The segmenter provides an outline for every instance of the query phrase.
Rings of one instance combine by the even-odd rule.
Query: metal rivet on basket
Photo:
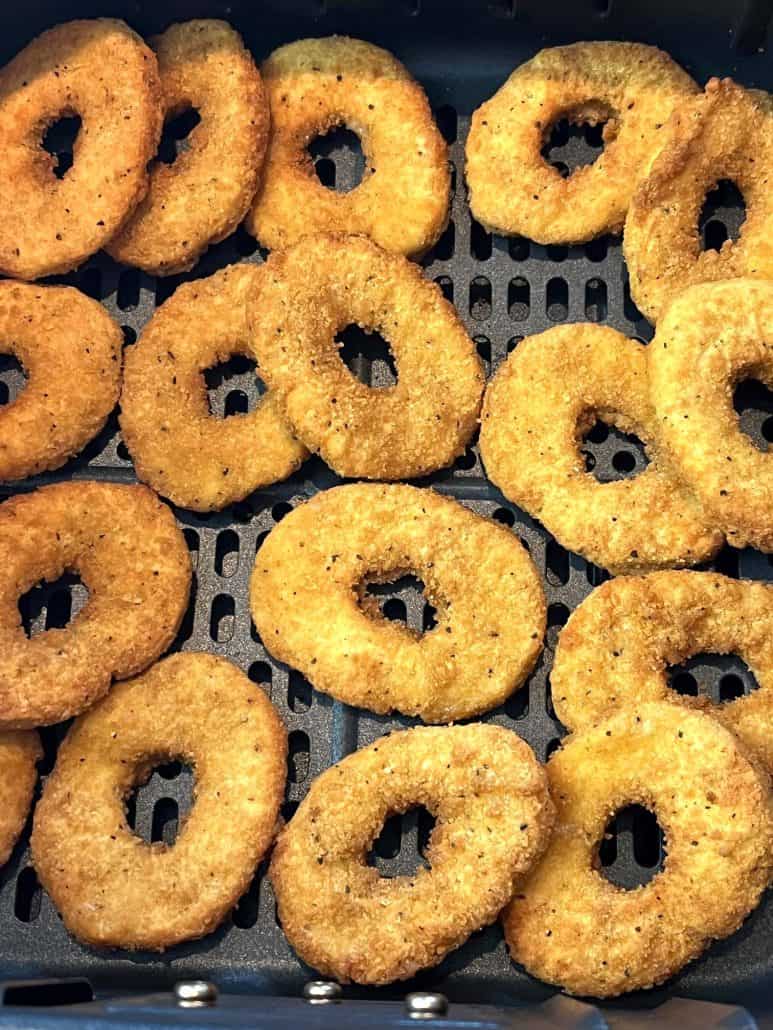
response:
[[[196,1008],[214,1006],[218,997],[218,991],[216,985],[207,981],[196,980],[194,981],[179,981],[174,986],[173,991],[177,1006],[187,1008]]]
[[[448,1000],[443,994],[432,992],[415,992],[407,995],[405,999],[406,1010],[412,1019],[429,1019],[447,1014],[448,1008]]]
[[[311,981],[305,984],[303,990],[303,997],[311,1004],[329,1004],[337,1002],[341,1000],[342,992],[341,986],[337,983],[333,981]]]

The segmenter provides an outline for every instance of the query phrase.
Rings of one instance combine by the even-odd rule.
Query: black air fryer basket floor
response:
[[[423,83],[451,149],[455,186],[451,223],[424,265],[426,277],[440,283],[467,326],[490,373],[523,336],[562,322],[597,320],[646,341],[652,330],[631,303],[618,239],[604,238],[586,246],[545,248],[522,240],[493,239],[470,218],[463,180],[463,147],[471,111],[498,87],[512,68],[544,45],[582,38],[631,38],[662,45],[702,82],[711,74],[731,74],[747,85],[773,88],[773,65],[763,50],[765,22],[761,7],[738,12],[731,1],[705,8],[656,0],[637,7],[597,0],[561,4],[508,2],[453,4],[439,0],[331,4],[328,11],[319,0],[268,3],[154,2],[36,4],[0,13],[2,58],[6,59],[44,27],[71,17],[117,13],[146,35],[187,16],[226,16],[243,34],[259,60],[282,41],[346,31],[391,48]],[[193,600],[175,647],[205,650],[232,658],[267,692],[284,717],[290,736],[289,781],[283,815],[290,817],[314,777],[334,760],[409,720],[383,718],[347,707],[313,691],[301,677],[269,657],[251,626],[246,589],[255,554],[267,532],[298,502],[338,480],[314,457],[292,479],[211,517],[177,510],[195,565]],[[148,988],[191,975],[209,977],[232,989],[295,994],[313,973],[296,960],[276,921],[273,895],[262,868],[231,919],[211,937],[157,956],[95,953],[70,939],[50,901],[41,892],[29,863],[26,835],[0,876],[0,978],[85,975],[100,989]],[[544,578],[550,608],[546,648],[529,683],[487,718],[517,730],[544,760],[563,735],[550,703],[549,671],[558,632],[572,610],[606,575],[566,550],[485,481],[476,444],[450,469],[422,482],[509,526],[524,540]],[[764,902],[737,935],[713,948],[660,992],[739,1002],[759,998],[773,981],[773,906]],[[155,309],[183,279],[204,276],[235,260],[262,261],[254,241],[242,230],[207,254],[190,276],[158,281],[99,256],[65,279],[101,301],[122,326],[130,345]],[[390,992],[401,997],[413,985],[441,989],[453,998],[499,1003],[547,996],[551,992],[509,962],[498,926],[478,934],[437,968]],[[661,858],[657,826],[641,810],[623,813],[601,853],[610,876],[628,887],[651,877]],[[147,839],[173,841],[177,820],[190,803],[191,774],[174,763],[156,771],[136,799],[135,828]],[[22,485],[26,490],[46,480],[92,477],[131,482],[132,467],[113,420],[98,440],[62,471]],[[706,690],[719,700],[753,688],[750,673],[733,657],[693,660],[674,681],[679,690]],[[409,871],[429,828],[419,813],[391,820],[376,847],[376,860],[386,875]],[[636,443],[598,426],[587,443],[589,465],[601,479],[620,478],[644,467],[643,453]],[[25,615],[35,629],[62,624],[84,598],[83,587],[66,583],[37,589],[24,601]],[[233,413],[254,406],[258,391],[251,370],[237,360],[210,378],[213,411]],[[344,133],[319,145],[320,177],[339,188],[350,185],[358,163]],[[381,594],[388,615],[422,629],[430,616],[416,587],[407,580]],[[772,408],[764,391],[746,387],[739,396],[743,424],[763,448],[773,436]],[[736,230],[742,216],[726,190],[713,197],[704,230],[711,244]],[[771,578],[771,563],[762,554],[724,550],[714,565],[725,574]],[[551,158],[572,166],[598,149],[593,134],[558,132]],[[354,368],[376,384],[388,373],[382,356],[357,356],[362,343],[355,332],[345,348]],[[0,402],[13,396],[22,380],[4,357],[0,366]],[[63,727],[46,730],[44,774],[50,770]]]

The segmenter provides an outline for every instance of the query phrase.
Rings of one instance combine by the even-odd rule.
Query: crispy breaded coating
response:
[[[135,345],[127,350],[121,405],[120,426],[139,478],[180,506],[199,511],[218,510],[249,495],[255,489],[282,480],[296,470],[307,455],[305,448],[293,437],[274,391],[264,394],[254,411],[221,419],[210,413],[204,371],[238,354],[251,355],[246,310],[246,296],[265,272],[261,266],[241,264],[227,267],[210,277],[183,284],[154,314]]]
[[[39,286],[3,280],[0,284],[0,352],[14,354],[26,373],[26,385],[13,402],[0,408],[0,480],[15,480],[60,467],[99,433],[115,405],[120,391],[123,335],[101,305],[72,287]]]
[[[547,774],[558,817],[547,853],[517,891],[502,920],[512,957],[532,974],[573,994],[608,997],[661,983],[699,955],[713,940],[730,936],[757,905],[770,879],[773,850],[773,811],[768,777],[749,760],[737,739],[714,718],[678,705],[651,703],[624,710],[592,728],[572,735],[547,763]],[[665,835],[666,860],[663,869],[646,885],[627,891],[606,879],[598,866],[598,846],[614,813],[635,802],[653,810]]]
[[[706,711],[732,730],[766,767],[773,772],[773,584],[739,580],[708,572],[664,571],[640,577],[621,577],[598,586],[573,612],[559,637],[551,677],[552,701],[559,719],[571,730],[585,729],[621,708],[651,701],[668,701]],[[668,687],[667,669],[701,653],[739,655],[755,675],[760,688],[749,695],[717,704],[706,696],[687,697]]]
[[[268,249],[289,247],[305,235],[321,232],[366,234],[386,250],[418,258],[436,242],[447,223],[450,200],[450,175],[446,145],[437,127],[423,89],[395,57],[373,44],[343,36],[298,40],[275,50],[260,68],[269,94],[272,128],[262,181],[245,226]],[[344,125],[359,136],[366,162],[361,183],[347,194],[326,188],[318,179],[307,147],[314,139]]]
[[[773,387],[773,283],[748,279],[738,279],[697,285],[684,290],[668,305],[647,352],[651,399],[657,413],[658,434],[665,453],[734,547],[751,545],[765,551],[773,551],[773,471],[767,457],[741,429],[733,403],[735,387],[743,378],[756,378]]]
[[[434,492],[404,485],[353,484],[325,491],[287,515],[271,532],[258,552],[250,587],[250,606],[255,626],[270,653],[301,671],[316,688],[348,703],[382,713],[396,710],[435,723],[471,717],[499,705],[525,681],[541,651],[546,615],[544,595],[536,568],[517,535]],[[388,581],[408,572],[419,575],[437,612],[435,628],[420,635],[381,616],[377,603],[365,593],[368,581]]]
[[[9,730],[0,732],[0,867],[6,863],[27,821],[37,778],[36,764],[43,755],[39,736],[35,730]]]
[[[161,87],[155,55],[124,22],[111,19],[69,21],[39,35],[0,71],[0,137],[3,141],[3,175],[0,181],[0,272],[17,278],[34,279],[71,270],[101,248],[119,231],[148,189],[147,165],[157,149],[162,127]],[[61,179],[55,176],[56,160],[41,146],[44,133],[52,123],[73,115],[81,118],[81,127],[74,145],[73,163]]]
[[[156,950],[207,935],[219,925],[248,886],[276,831],[286,775],[287,734],[268,697],[235,666],[220,657],[193,652],[170,656],[136,678],[121,684],[73,726],[62,745],[35,812],[31,847],[35,870],[73,936],[92,946]],[[127,825],[125,803],[135,786],[145,781],[156,765],[175,758],[192,766],[196,779],[195,801],[173,845],[145,842]]]
[[[417,477],[448,465],[463,452],[476,428],[484,382],[483,365],[454,307],[443,296],[439,286],[424,279],[418,267],[398,255],[389,254],[364,237],[323,235],[306,237],[289,250],[271,255],[247,302],[252,344],[265,383],[276,391],[294,433],[309,449],[317,452],[340,476],[390,480]],[[392,350],[397,370],[397,384],[374,389],[361,382],[342,362],[336,335],[351,324],[382,335]]]
[[[466,149],[466,170],[472,212],[480,222],[492,231],[524,236],[544,244],[579,244],[605,233],[620,232],[636,184],[645,173],[661,144],[662,128],[674,109],[698,89],[692,79],[663,50],[637,43],[592,41],[545,49],[516,69],[497,93],[474,112]],[[554,124],[561,119],[593,125],[603,124],[604,150],[592,165],[579,168],[566,178],[541,155]]]
[[[394,733],[347,757],[318,777],[290,822],[279,835],[269,871],[284,932],[302,960],[326,976],[345,982],[380,984],[408,978],[421,969],[434,966],[476,931],[492,921],[548,843],[555,812],[547,792],[545,774],[527,744],[514,733],[494,725],[473,724],[440,728],[421,727]],[[430,868],[421,868],[412,875],[382,879],[377,869],[366,864],[366,855],[388,816],[423,804],[437,820],[425,855]]]
[[[642,571],[665,566],[689,566],[710,559],[723,543],[723,536],[675,472],[659,444],[655,414],[649,396],[646,347],[608,327],[592,324],[558,326],[524,340],[503,364],[488,387],[484,401],[480,447],[488,477],[513,501],[541,521],[563,546],[616,573]],[[646,446],[650,465],[635,477],[601,484],[587,469],[580,450],[584,433],[599,419],[640,437]]]
[[[109,244],[108,251],[118,262],[139,267],[153,275],[167,275],[191,269],[206,248],[230,235],[242,221],[254,197],[268,141],[269,113],[266,94],[258,71],[239,34],[224,21],[201,19],[172,25],[151,43],[158,57],[165,118],[170,119],[193,107],[201,118],[188,137],[186,149],[170,164],[156,162],[151,169],[148,193],[123,229]]]
[[[172,643],[187,606],[191,574],[189,550],[170,510],[147,487],[92,481],[73,481],[43,487],[31,493],[15,495],[0,505],[0,728],[22,728],[59,722],[82,711],[108,691],[113,678],[123,679],[144,669]],[[78,572],[89,593],[88,602],[66,627],[49,629],[29,638],[24,633],[18,599],[41,580],[54,581],[66,571]]]
[[[663,133],[663,147],[633,196],[625,227],[623,249],[629,272],[631,295],[636,305],[653,324],[658,320],[671,299],[689,285],[738,277],[773,278],[773,102],[767,93],[742,88],[730,79],[710,79],[704,92],[679,104]],[[722,180],[731,180],[743,194],[746,210],[738,241],[726,240],[719,251],[702,248],[698,224],[705,197]]]

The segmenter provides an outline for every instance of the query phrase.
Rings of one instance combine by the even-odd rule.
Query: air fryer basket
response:
[[[458,2],[447,0],[276,0],[262,3],[215,0],[63,0],[8,6],[0,14],[0,46],[4,61],[43,28],[68,18],[109,14],[124,17],[143,35],[158,31],[172,21],[201,16],[226,17],[240,30],[260,61],[276,45],[302,36],[347,32],[393,49],[424,85],[451,151],[455,189],[450,225],[422,267],[455,303],[488,369],[493,371],[521,337],[563,322],[600,321],[646,342],[653,332],[630,299],[619,239],[603,238],[585,246],[551,247],[493,237],[473,221],[466,203],[462,154],[471,111],[500,85],[511,69],[545,45],[594,38],[629,38],[662,45],[702,83],[710,74],[732,75],[744,84],[773,89],[773,63],[764,50],[770,3],[698,2],[599,0]],[[384,718],[350,708],[313,691],[301,676],[269,657],[251,625],[246,589],[256,551],[271,528],[301,500],[339,481],[319,459],[311,458],[293,478],[208,517],[177,510],[195,567],[192,603],[175,647],[221,654],[238,663],[273,699],[290,731],[289,781],[283,815],[290,817],[314,777],[336,759],[411,720]],[[213,935],[160,956],[95,952],[74,943],[35,879],[25,836],[0,876],[0,979],[85,976],[101,991],[161,988],[180,978],[200,976],[242,992],[297,995],[313,973],[296,959],[277,922],[271,889],[262,866],[232,917]],[[557,635],[572,610],[606,574],[566,550],[486,482],[475,444],[452,468],[420,481],[511,527],[524,540],[545,580],[549,609],[546,647],[527,685],[486,718],[517,730],[544,760],[563,735],[550,701],[549,672]],[[757,1004],[773,983],[773,906],[765,901],[734,937],[715,946],[650,999],[680,995]],[[349,989],[348,994],[398,998],[415,987],[441,990],[453,999],[500,1004],[543,999],[554,993],[510,963],[498,926],[482,931],[437,967],[404,984],[380,992]],[[155,309],[183,279],[205,276],[233,261],[261,261],[265,256],[243,229],[205,255],[190,275],[159,280],[118,266],[101,254],[64,280],[102,301],[132,344]],[[190,805],[191,773],[174,763],[157,771],[137,795],[134,826],[147,839],[173,841],[178,819]],[[630,886],[651,875],[662,858],[657,826],[640,811],[623,813],[601,855],[615,881]],[[93,477],[124,482],[135,478],[114,417],[99,438],[63,470],[19,485],[23,491],[52,480]],[[707,689],[716,700],[752,690],[751,674],[736,659],[707,657],[691,661],[674,684],[684,690]],[[388,875],[413,869],[429,828],[422,814],[390,820],[376,847],[376,863]],[[601,479],[619,478],[643,467],[645,457],[635,442],[599,427],[587,442],[588,461]],[[33,628],[63,624],[84,599],[83,587],[66,582],[38,588],[24,601],[24,615]],[[237,359],[210,377],[213,411],[231,413],[254,405],[260,389],[246,363]],[[320,178],[338,188],[353,184],[359,161],[344,133],[317,146]],[[415,584],[408,579],[381,591],[386,614],[422,629],[432,616]],[[763,448],[773,435],[768,396],[752,387],[741,391],[742,423]],[[712,566],[729,575],[771,579],[770,559],[755,552],[725,549]],[[737,230],[742,217],[730,194],[719,192],[704,223],[709,243]],[[383,382],[388,364],[354,332],[345,347],[353,368],[372,383]],[[560,132],[550,156],[571,166],[591,155],[598,142],[591,133]],[[0,366],[0,402],[14,396],[22,377],[4,357]],[[51,769],[63,727],[46,730],[44,774]],[[172,132],[164,147],[185,146]],[[53,147],[66,150],[64,136]]]

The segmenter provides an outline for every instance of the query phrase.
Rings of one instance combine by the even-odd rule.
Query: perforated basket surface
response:
[[[303,36],[347,32],[391,48],[423,83],[451,149],[455,188],[450,225],[422,267],[456,305],[490,374],[522,337],[563,322],[597,320],[647,342],[652,330],[630,301],[619,239],[603,238],[585,246],[547,248],[524,241],[493,238],[474,222],[467,207],[463,176],[463,148],[472,110],[502,83],[511,69],[545,45],[585,38],[633,38],[662,45],[702,82],[711,74],[731,74],[744,84],[773,88],[773,66],[765,51],[765,5],[647,3],[640,6],[597,0],[558,4],[508,2],[455,4],[414,0],[329,6],[315,2],[235,3],[181,2],[36,4],[0,14],[2,58],[6,59],[44,27],[73,16],[120,15],[146,35],[175,20],[204,15],[227,17],[240,29],[259,60],[278,44]],[[383,718],[347,707],[313,691],[301,676],[270,658],[251,625],[246,590],[256,551],[270,529],[300,501],[338,481],[319,459],[311,458],[293,478],[210,517],[177,510],[195,568],[191,606],[174,648],[209,651],[233,659],[272,697],[290,733],[289,781],[283,815],[290,817],[316,774],[344,755],[410,720]],[[147,987],[191,975],[213,978],[224,986],[268,993],[296,993],[311,974],[294,956],[276,921],[274,899],[263,867],[231,918],[213,936],[159,956],[96,953],[73,942],[30,868],[26,834],[0,876],[0,977],[86,975],[100,989]],[[512,528],[528,547],[543,578],[550,610],[545,649],[527,685],[485,718],[515,729],[545,760],[563,735],[550,701],[549,672],[558,633],[572,610],[606,575],[563,547],[486,482],[475,443],[453,467],[421,482]],[[98,256],[65,280],[102,301],[132,344],[155,309],[183,279],[205,276],[231,262],[264,260],[254,241],[242,229],[207,254],[189,276],[157,280]],[[659,992],[740,1001],[761,995],[773,979],[773,908],[764,902],[735,937],[716,946]],[[509,962],[498,926],[485,930],[415,982],[382,993],[402,994],[415,985],[441,989],[453,998],[490,1002],[542,998],[551,992]],[[602,861],[615,881],[630,887],[652,875],[663,857],[655,821],[640,810],[621,814],[602,847]],[[160,768],[139,791],[129,820],[146,839],[173,841],[178,819],[190,805],[192,774],[175,763]],[[95,477],[124,482],[135,476],[113,417],[104,433],[62,471],[20,485],[25,490],[53,480]],[[726,699],[753,688],[752,676],[736,658],[699,657],[674,676],[674,688]],[[376,862],[387,876],[413,869],[430,828],[422,812],[391,819],[376,846]],[[636,473],[646,460],[637,443],[597,425],[586,444],[589,466],[604,481]],[[33,630],[63,624],[86,597],[83,586],[66,581],[37,588],[23,602],[24,617]],[[260,388],[251,369],[238,360],[210,376],[212,409],[220,415],[254,406]],[[359,159],[341,134],[317,147],[320,179],[339,189],[353,185]],[[387,615],[424,629],[431,615],[416,585],[407,580],[379,591]],[[752,385],[738,395],[742,424],[762,448],[773,435],[769,396]],[[728,191],[719,191],[702,222],[710,246],[736,231],[742,217]],[[731,576],[772,578],[767,556],[725,548],[713,566]],[[352,366],[367,382],[383,383],[388,365],[354,333],[345,347]],[[559,130],[550,157],[570,167],[593,156],[597,138]],[[0,403],[16,395],[23,378],[14,363],[2,358]],[[44,774],[51,770],[65,726],[45,730]],[[168,151],[182,145],[180,125],[164,143]],[[65,150],[65,137],[48,145]]]

